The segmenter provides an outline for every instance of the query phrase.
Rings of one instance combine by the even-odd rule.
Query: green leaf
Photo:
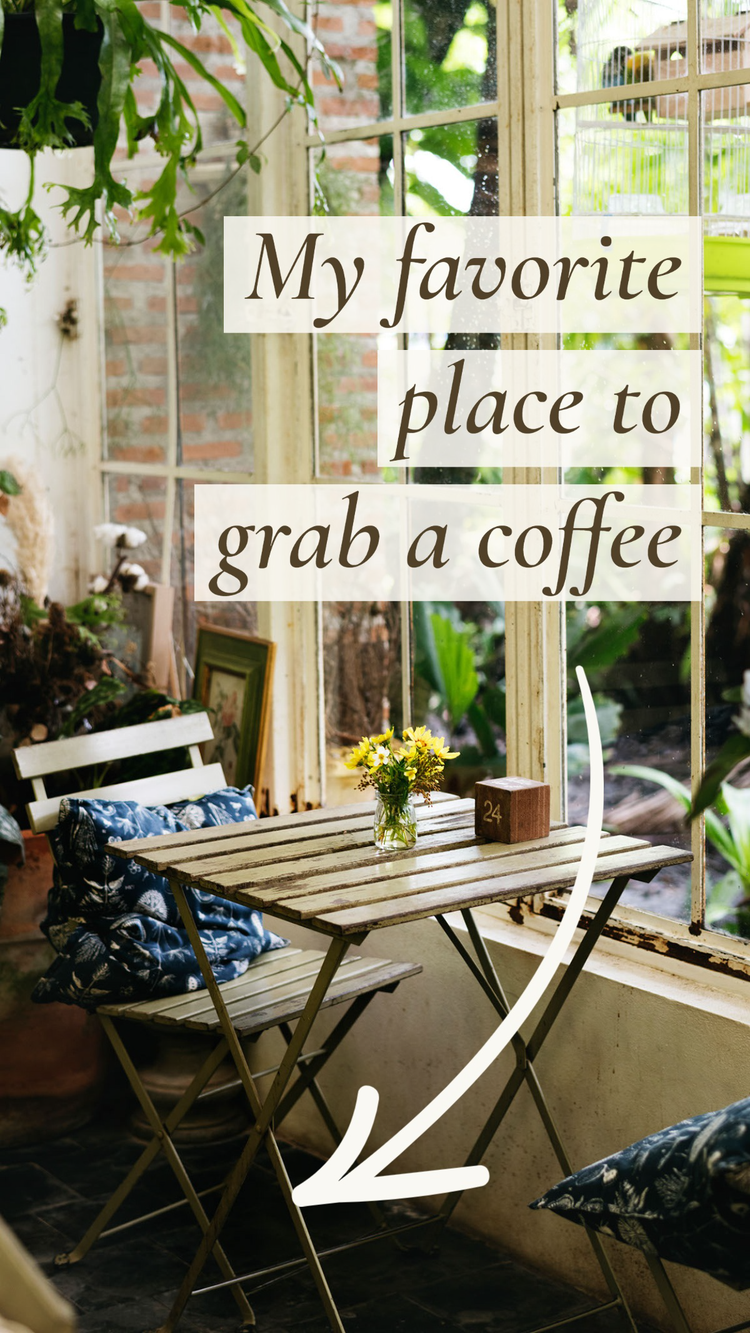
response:
[[[614,766],[610,771],[614,775],[632,776],[643,781],[652,782],[665,788],[688,813],[691,807],[691,796],[688,788],[670,775],[658,769],[639,765]],[[730,834],[714,811],[706,810],[706,834],[709,839],[731,865],[735,865],[736,855],[732,839]]]
[[[727,809],[730,833],[734,849],[734,857],[730,862],[740,875],[745,883],[750,883],[750,789],[736,788],[725,782],[721,789],[723,799]]]
[[[734,870],[730,870],[724,876],[707,886],[706,895],[706,925],[713,926],[718,924],[738,906],[745,894],[743,883],[738,873]]]
[[[61,736],[72,736],[80,724],[88,714],[96,708],[110,702],[125,691],[125,687],[121,682],[110,676],[103,676],[91,690],[84,693],[73,708],[70,715],[61,731]]]
[[[482,705],[475,701],[469,705],[468,712],[469,720],[479,742],[483,757],[492,758],[497,757],[498,751],[494,733],[488,717]]]
[[[744,759],[750,756],[750,738],[742,733],[735,733],[728,738],[714,759],[708,766],[705,771],[689,813],[690,820],[694,819],[716,801],[723,782],[737,765]]]
[[[245,111],[235,96],[216,78],[205,67],[195,54],[168,33],[155,29],[161,40],[177,51],[196,73],[207,82],[222,99],[238,123],[244,128],[247,122]]]
[[[41,47],[40,85],[36,95],[23,110],[16,140],[25,151],[32,153],[43,147],[61,148],[73,142],[73,136],[65,120],[74,119],[90,125],[88,114],[80,102],[64,103],[58,100],[55,94],[62,70],[63,60],[63,0],[35,0],[34,11]]]
[[[12,496],[19,495],[23,489],[10,471],[4,469],[0,469],[0,492]]]
[[[479,687],[479,680],[474,664],[474,655],[470,647],[468,631],[455,629],[449,620],[434,612],[430,617],[439,669],[443,685],[443,701],[448,712],[452,731],[457,727],[476,697]]]

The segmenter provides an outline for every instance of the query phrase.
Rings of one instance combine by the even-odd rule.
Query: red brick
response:
[[[116,507],[114,518],[117,522],[128,523],[143,520],[164,518],[165,512],[165,504],[163,500],[150,502],[138,501],[120,503]],[[143,563],[142,559],[139,563]]]
[[[371,119],[377,114],[378,106],[378,99],[374,98],[351,99],[341,94],[337,96],[320,100],[318,107],[320,115],[338,117],[342,116],[353,117],[359,116]]]
[[[343,18],[330,15],[319,15],[316,22],[316,28],[317,32],[343,32],[344,28]]]
[[[105,299],[106,305],[110,307],[123,310],[132,308],[133,302],[132,297],[116,296],[106,292]]]
[[[234,65],[225,64],[215,66],[212,72],[217,79],[224,83],[229,82],[240,82],[244,80],[244,75],[238,72]]]
[[[374,393],[377,389],[377,377],[371,377],[345,376],[338,381],[337,388],[339,393]]]
[[[109,276],[109,281],[156,282],[162,282],[164,278],[164,265],[158,264],[128,263],[126,259],[121,259],[117,266]]]
[[[360,17],[357,29],[358,35],[372,37],[377,35],[377,26],[373,19],[369,18]]]
[[[112,360],[108,359],[106,362],[106,372],[107,376],[116,377],[125,373],[127,368],[127,362],[124,360]]]
[[[240,441],[213,441],[196,444],[183,444],[183,454],[185,462],[213,459],[219,460],[241,456],[244,447]]]
[[[178,311],[181,313],[197,313],[198,309],[198,302],[196,297],[192,296],[180,296],[178,299]]]
[[[164,457],[164,450],[158,445],[118,445],[113,451],[113,457],[120,460],[144,463],[155,462],[161,462]]]
[[[377,367],[377,349],[371,349],[371,350],[363,352],[361,357],[362,365],[366,367]]]
[[[203,432],[206,428],[206,418],[204,414],[198,413],[182,413],[180,419],[181,427],[183,431],[190,433],[196,433]]]
[[[144,18],[150,19],[160,19],[161,15],[161,4],[156,0],[145,0],[145,2],[139,4],[139,11]]]
[[[356,74],[356,79],[357,87],[363,89],[372,89],[377,90],[379,87],[379,78],[376,72],[369,73],[364,72]]]
[[[219,413],[217,417],[217,423],[220,430],[239,430],[252,424],[252,414],[249,412],[235,412],[231,413]]]
[[[138,424],[138,430],[143,434],[166,434],[168,429],[168,416],[163,416],[150,415],[144,416]]]
[[[180,39],[186,47],[196,52],[209,52],[214,51],[228,54],[232,53],[232,46],[225,34],[211,34],[202,33],[198,34],[187,34]]]
[[[225,109],[225,105],[221,97],[217,94],[205,92],[192,92],[192,100],[197,110],[202,111],[220,111]]]
[[[140,405],[147,405],[152,406],[163,405],[165,398],[164,388],[130,388],[112,388],[107,391],[107,406]]]
[[[113,344],[139,343],[163,345],[164,337],[162,328],[157,324],[150,325],[127,325],[110,328],[107,335]]]
[[[168,362],[166,357],[152,357],[141,358],[138,363],[138,372],[145,375],[166,375],[168,368]]]
[[[147,307],[150,311],[162,313],[166,310],[166,297],[153,295],[148,298]]]

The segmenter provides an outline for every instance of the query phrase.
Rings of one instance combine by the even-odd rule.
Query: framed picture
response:
[[[204,747],[204,762],[221,762],[228,785],[242,787],[251,783],[256,793],[260,792],[270,716],[271,686],[276,644],[247,634],[200,623],[198,629],[194,694],[208,709],[215,738]]]

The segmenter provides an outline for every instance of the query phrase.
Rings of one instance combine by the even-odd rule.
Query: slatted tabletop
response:
[[[419,838],[414,848],[394,853],[377,851],[372,834],[374,805],[370,802],[182,833],[111,844],[112,852],[181,882],[334,936],[355,935],[389,925],[573,886],[586,828],[553,824],[549,837],[511,845],[487,841],[474,835],[474,800],[445,797],[418,808]],[[625,836],[603,834],[594,879],[601,882],[623,875],[648,881],[663,866],[689,862],[691,853]]]

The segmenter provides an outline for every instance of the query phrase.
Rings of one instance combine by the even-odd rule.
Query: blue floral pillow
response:
[[[563,1180],[530,1205],[534,1208],[547,1208],[570,1220],[612,1236],[647,1253],[703,1271],[740,1291],[750,1287],[750,1097],[718,1111],[693,1117],[636,1142],[615,1155],[587,1167]]]
[[[242,821],[257,818],[250,790],[227,788],[193,802],[146,808],[136,802],[65,798],[61,801],[59,822],[49,836],[56,863],[43,929],[58,955],[31,995],[38,1003],[60,1001],[95,1008],[98,1004],[136,1000],[199,989],[205,985],[166,879],[105,851],[108,843]],[[264,928],[261,913],[189,887],[186,893],[212,968],[219,982],[239,977],[258,954],[282,946],[287,942]]]

